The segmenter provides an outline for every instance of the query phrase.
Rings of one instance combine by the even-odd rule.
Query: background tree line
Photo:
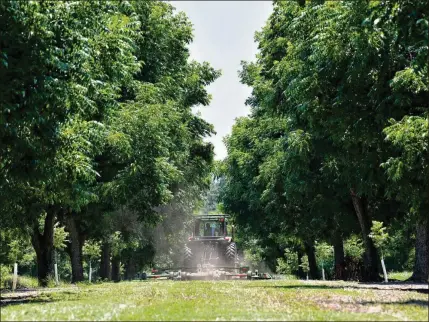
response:
[[[67,257],[60,268],[69,275],[72,282],[83,281],[86,262],[99,258],[96,264],[100,278],[118,280],[124,275],[130,278],[145,265],[154,260],[155,249],[160,249],[168,261],[174,256],[183,223],[192,212],[203,190],[209,186],[214,147],[202,139],[214,133],[213,126],[191,111],[193,106],[210,104],[210,97],[205,88],[221,74],[207,63],[198,63],[189,59],[188,45],[192,40],[192,25],[183,13],[175,13],[171,5],[161,1],[113,1],[2,1],[0,5],[0,192],[1,231],[2,243],[0,262],[5,267],[16,261],[37,275],[41,285],[47,285],[53,273],[54,261]],[[37,267],[31,264],[32,260],[21,256],[29,247],[34,249]],[[60,233],[62,246],[55,245],[55,236]]]
[[[399,270],[413,265],[412,281],[428,282],[429,153],[428,146],[428,22],[427,9],[422,1],[337,1],[296,1],[274,1],[274,9],[264,28],[255,35],[260,50],[254,62],[242,62],[241,81],[252,88],[252,95],[246,100],[251,109],[250,116],[237,119],[230,136],[224,140],[229,154],[217,170],[222,182],[220,200],[226,212],[232,214],[243,233],[242,237],[271,268],[287,266],[295,256],[293,271],[304,276],[303,267],[308,267],[310,277],[319,279],[321,271],[318,265],[326,247],[332,245],[333,276],[337,279],[380,280],[380,250],[370,236],[372,227],[384,237],[386,226],[391,238],[386,241],[389,249],[388,266]],[[381,223],[373,227],[373,220]]]

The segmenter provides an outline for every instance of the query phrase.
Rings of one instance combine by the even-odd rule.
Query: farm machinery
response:
[[[161,279],[184,280],[220,280],[243,279],[271,279],[272,277],[267,273],[260,273],[257,271],[251,272],[248,266],[240,265],[240,260],[234,238],[234,226],[229,226],[229,216],[221,214],[194,216],[192,235],[188,238],[188,242],[184,245],[183,252],[183,266],[179,268],[155,268],[148,274],[143,274],[143,279]]]

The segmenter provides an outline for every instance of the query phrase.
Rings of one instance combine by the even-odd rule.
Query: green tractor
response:
[[[273,279],[268,273],[251,272],[248,266],[240,265],[236,244],[234,241],[234,226],[230,225],[229,216],[224,214],[214,214],[212,215],[200,215],[194,217],[192,235],[188,238],[188,242],[184,245],[183,254],[183,266],[179,268],[152,269],[151,273],[143,275],[143,279],[159,279],[182,280],[216,280],[257,279]]]
[[[193,231],[184,247],[184,257],[183,268],[187,271],[196,271],[201,268],[208,267],[227,269],[236,269],[238,264],[237,249],[234,239],[234,227],[229,224],[229,216],[224,214],[215,214],[211,215],[203,215],[195,216]]]

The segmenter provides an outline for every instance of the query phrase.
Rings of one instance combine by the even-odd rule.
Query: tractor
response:
[[[194,217],[194,225],[192,235],[188,238],[188,242],[184,246],[184,259],[183,268],[187,271],[191,272],[203,267],[213,267],[225,269],[233,269],[237,268],[238,262],[236,245],[234,241],[234,226],[229,225],[229,216],[222,214],[214,214],[210,215],[199,215]]]
[[[272,279],[270,274],[250,271],[248,266],[240,266],[236,245],[234,241],[234,226],[229,225],[229,216],[224,214],[214,214],[212,215],[199,215],[194,217],[192,235],[188,238],[188,242],[184,245],[183,256],[184,259],[182,268],[169,268],[157,269],[153,268],[150,274],[144,273],[142,279],[160,279],[183,280],[204,280],[233,279]]]

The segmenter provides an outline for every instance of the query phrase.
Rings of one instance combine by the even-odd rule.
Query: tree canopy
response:
[[[1,211],[8,227],[17,227],[29,234],[37,255],[39,280],[44,285],[52,271],[52,256],[55,222],[61,221],[65,226],[70,238],[67,249],[71,259],[74,281],[82,280],[82,248],[86,239],[97,238],[108,244],[118,228],[112,226],[118,213],[127,214],[130,224],[145,225],[156,224],[163,217],[161,207],[172,202],[181,203],[190,213],[202,190],[208,187],[214,147],[203,140],[214,132],[212,125],[193,113],[192,106],[209,104],[210,96],[205,88],[221,74],[205,62],[201,63],[189,60],[188,44],[192,41],[192,25],[183,13],[175,13],[172,5],[163,2],[89,1],[20,2],[6,1],[0,4],[1,53],[0,57],[1,151]],[[124,241],[138,248],[145,245],[139,245],[138,234],[130,227],[122,227]],[[40,228],[37,221],[44,217],[44,225]],[[113,254],[119,256],[122,249]]]
[[[371,220],[376,219],[388,223],[410,216],[417,225],[416,259],[413,279],[427,281],[428,265],[422,263],[427,254],[427,236],[422,231],[427,230],[428,172],[427,160],[428,110],[428,43],[427,14],[422,3],[417,1],[346,1],[342,2],[322,1],[274,1],[274,10],[263,29],[254,36],[260,49],[255,62],[243,62],[240,76],[243,83],[252,87],[252,94],[247,101],[252,114],[237,121],[230,136],[225,141],[228,151],[224,167],[225,182],[222,201],[226,210],[233,213],[242,225],[251,227],[265,240],[270,232],[298,237],[307,252],[311,275],[317,276],[314,258],[314,242],[318,240],[340,240],[355,231],[360,231],[365,248],[363,280],[375,280],[379,279],[377,253],[372,240],[368,236],[371,232]]]

